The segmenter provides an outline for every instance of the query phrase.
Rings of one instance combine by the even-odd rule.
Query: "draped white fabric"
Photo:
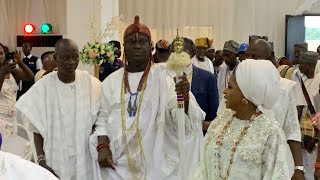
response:
[[[204,0],[200,1],[192,0],[163,0],[159,1],[141,0],[130,1],[120,0],[120,14],[125,15],[125,22],[131,24],[135,15],[141,15],[141,21],[151,28],[153,39],[155,41],[164,38],[171,41],[176,35],[176,29],[179,28],[181,35],[193,38],[201,36],[207,36],[214,39],[214,45],[219,49],[223,48],[223,43],[227,40],[233,39],[239,42],[248,42],[248,35],[265,35],[269,36],[270,41],[274,41],[276,53],[280,55],[284,54],[285,40],[285,14],[295,14],[296,10],[305,0],[284,0],[280,1],[276,0],[222,0]]]

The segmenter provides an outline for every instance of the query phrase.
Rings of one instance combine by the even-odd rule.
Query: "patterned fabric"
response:
[[[16,104],[16,96],[18,88],[18,87],[13,76],[10,73],[10,77],[9,79],[5,79],[2,86],[0,96],[0,133],[4,136],[12,135],[13,133],[13,118],[15,117],[16,113],[15,102]]]
[[[262,114],[255,119],[249,128],[247,133],[240,142],[235,153],[230,173],[229,180],[245,180],[252,179],[257,180],[261,179],[268,180],[273,179],[277,180],[284,179],[290,179],[287,157],[286,153],[290,153],[284,134],[276,121],[272,118],[264,114]],[[204,146],[200,166],[197,170],[194,179],[200,180],[217,179],[220,173],[224,176],[226,175],[226,171],[230,162],[231,154],[231,150],[235,142],[235,139],[239,138],[241,131],[250,121],[235,119],[231,110],[227,110],[215,119],[210,126],[204,141]],[[226,133],[222,142],[222,149],[217,149],[216,142],[226,123],[225,122],[233,118],[231,123]],[[215,156],[219,151],[221,155],[220,160],[220,165],[217,160],[219,160]],[[221,173],[219,170],[219,165],[221,169]]]
[[[198,47],[198,46],[207,48],[211,46],[213,42],[213,40],[211,39],[205,38],[207,37],[201,37],[203,38],[199,38],[195,39],[195,46]]]
[[[237,44],[237,42],[233,40],[228,40],[230,41],[226,41],[224,45],[223,50],[227,50],[235,53],[236,54],[238,53],[240,46],[238,42]]]

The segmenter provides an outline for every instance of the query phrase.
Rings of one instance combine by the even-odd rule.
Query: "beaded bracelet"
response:
[[[97,150],[98,152],[103,148],[108,147],[109,149],[110,145],[106,143],[102,143],[97,146]]]
[[[39,165],[41,161],[46,161],[45,155],[39,155],[37,159],[37,162]]]
[[[314,165],[315,169],[320,169],[320,162],[316,162]]]

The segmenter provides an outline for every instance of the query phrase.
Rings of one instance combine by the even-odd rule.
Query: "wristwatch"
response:
[[[305,166],[295,166],[295,170],[299,170],[303,172],[304,174],[306,171],[304,167]]]

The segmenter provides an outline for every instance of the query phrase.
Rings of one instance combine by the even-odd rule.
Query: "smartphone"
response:
[[[11,53],[7,53],[6,56],[6,61],[8,61],[13,62],[14,56],[14,52],[9,52]]]

